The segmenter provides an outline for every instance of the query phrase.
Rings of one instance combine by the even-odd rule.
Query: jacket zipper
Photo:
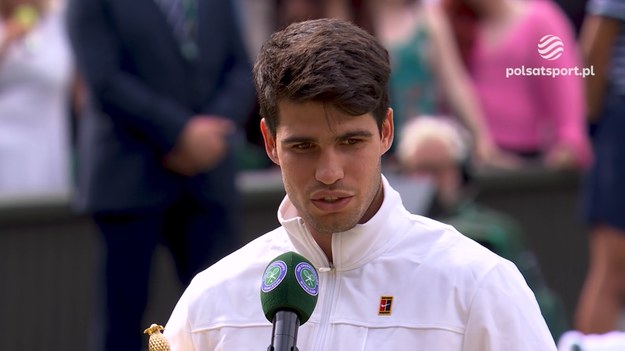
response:
[[[337,274],[333,265],[329,265],[329,267],[322,267],[319,269],[320,273],[324,273],[326,280],[325,297],[321,312],[319,330],[317,341],[313,349],[314,350],[323,351],[328,349],[324,346],[326,343],[327,336],[330,326],[330,319],[333,308],[333,304],[336,286]]]
[[[330,327],[329,323],[333,306],[337,277],[336,269],[332,263],[330,263],[328,259],[321,249],[317,247],[316,252],[325,264],[325,266],[319,267],[318,270],[320,276],[325,276],[325,282],[326,288],[322,288],[326,292],[321,311],[320,318],[319,331],[317,335],[316,341],[312,350],[323,351],[328,350],[324,346],[326,342],[327,334]],[[300,230],[306,233],[308,238],[312,238],[306,227],[300,221]],[[311,239],[308,245],[316,245],[316,243]]]

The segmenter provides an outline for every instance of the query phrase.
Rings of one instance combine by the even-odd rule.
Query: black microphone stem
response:
[[[271,345],[268,349],[268,351],[297,351],[296,345],[298,329],[300,325],[300,322],[297,314],[291,311],[277,311],[273,319],[273,328]]]

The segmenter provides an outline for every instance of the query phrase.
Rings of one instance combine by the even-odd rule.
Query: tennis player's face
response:
[[[344,231],[353,228],[356,224],[368,221],[378,210],[384,198],[381,183],[381,156],[390,148],[393,137],[392,109],[388,111],[384,122],[380,131],[372,114],[352,116],[322,104],[313,102],[299,103],[284,101],[279,104],[279,122],[275,137],[269,132],[264,120],[260,123],[268,155],[281,169],[286,193],[313,234],[329,234]]]

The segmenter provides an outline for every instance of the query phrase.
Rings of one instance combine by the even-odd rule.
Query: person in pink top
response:
[[[468,1],[450,0],[446,5],[457,26],[457,37],[485,115],[486,123],[495,142],[500,148],[510,151],[519,156],[519,167],[538,160],[542,166],[558,169],[566,168],[581,169],[589,165],[592,156],[585,123],[583,76],[593,73],[583,65],[572,26],[558,5],[548,0],[472,0]]]

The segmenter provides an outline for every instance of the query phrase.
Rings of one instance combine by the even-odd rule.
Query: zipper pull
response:
[[[333,265],[328,266],[330,267],[319,267],[318,270],[321,273],[327,273],[333,271],[335,269]]]

